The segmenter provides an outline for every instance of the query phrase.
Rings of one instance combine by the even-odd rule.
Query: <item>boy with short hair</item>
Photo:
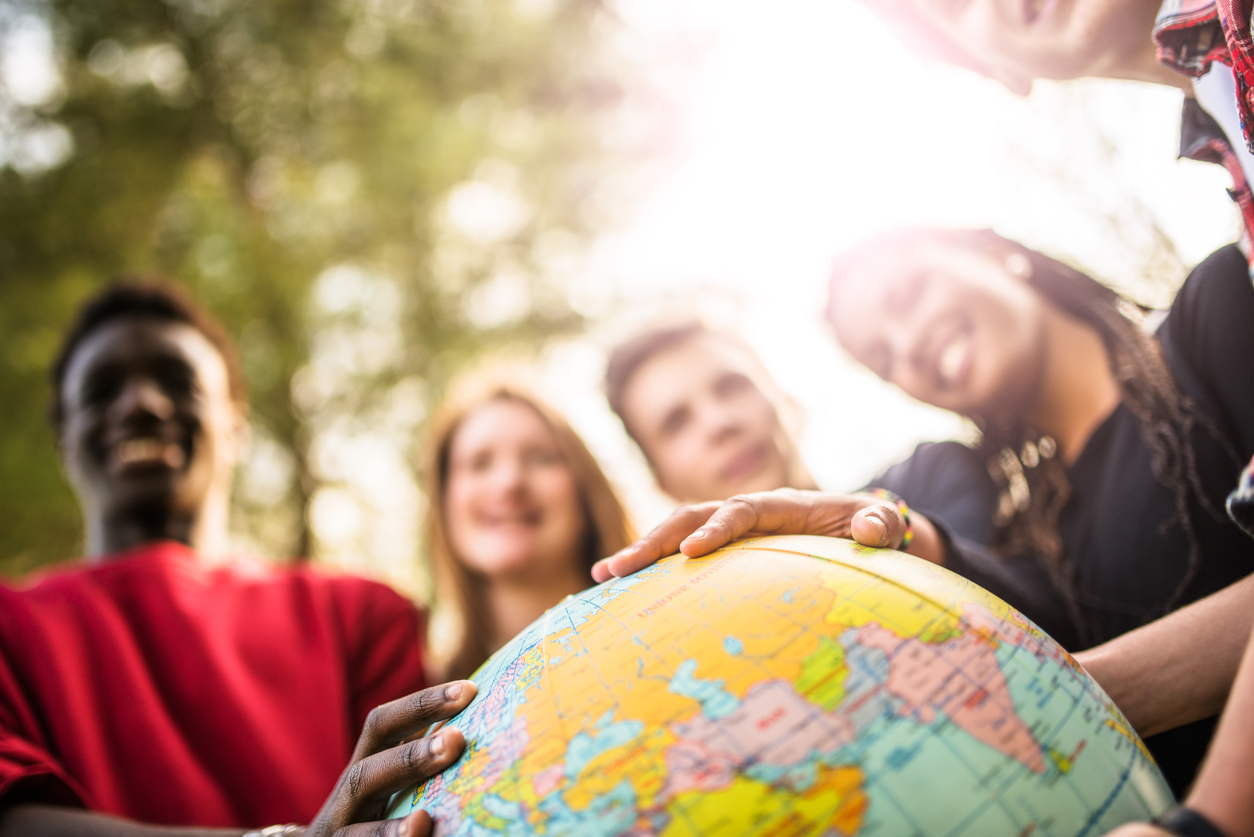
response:
[[[344,826],[379,819],[391,794],[444,768],[461,751],[461,734],[449,731],[396,746],[463,708],[475,692],[471,683],[424,691],[422,614],[392,590],[366,580],[246,562],[210,563],[225,556],[231,478],[245,421],[243,381],[234,347],[214,318],[169,284],[120,282],[89,301],[68,333],[53,372],[53,417],[64,465],[84,513],[86,561],[44,574],[21,587],[0,586],[0,835],[180,835],[190,826],[232,829],[222,834],[292,822],[276,831],[327,836]],[[381,827],[389,835],[427,831],[430,818],[417,814]]]

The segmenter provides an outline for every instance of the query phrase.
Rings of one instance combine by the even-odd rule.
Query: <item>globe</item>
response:
[[[494,655],[475,675],[479,695],[452,723],[466,734],[466,751],[448,770],[398,798],[393,817],[424,807],[441,835],[940,835],[1099,835],[1125,821],[1148,818],[1172,804],[1172,794],[1142,743],[1104,692],[1060,646],[1007,604],[957,575],[902,553],[860,547],[847,540],[779,535],[740,541],[698,560],[674,556],[636,574],[567,598]]]

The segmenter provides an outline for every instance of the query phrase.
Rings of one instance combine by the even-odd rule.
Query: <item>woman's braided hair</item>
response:
[[[1107,350],[1123,404],[1134,415],[1151,456],[1153,475],[1174,494],[1175,513],[1160,525],[1160,531],[1181,525],[1189,546],[1186,570],[1160,612],[1172,611],[1201,568],[1202,554],[1190,508],[1192,497],[1208,512],[1219,515],[1203,491],[1190,438],[1196,427],[1205,429],[1229,450],[1231,446],[1189,397],[1180,392],[1158,342],[1143,327],[1141,310],[1113,290],[1070,266],[986,230],[911,229],[892,234],[897,246],[929,241],[990,253],[1004,259],[1018,253],[1032,268],[1027,283],[1058,309],[1095,329]],[[996,549],[1004,555],[1025,554],[1036,556],[1060,591],[1084,646],[1095,640],[1094,628],[1084,613],[1076,580],[1076,568],[1066,554],[1058,527],[1059,517],[1071,494],[1066,465],[1056,455],[1056,442],[1015,418],[971,416],[982,432],[976,450],[988,461],[990,473],[1001,488]],[[877,247],[890,242],[877,238]]]

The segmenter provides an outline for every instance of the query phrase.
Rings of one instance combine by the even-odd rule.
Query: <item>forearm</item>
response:
[[[1190,605],[1104,644],[1076,655],[1077,659],[1098,682],[1143,737],[1219,713],[1223,709],[1254,622],[1254,575]]]
[[[1254,837],[1254,642],[1248,642],[1238,674],[1206,759],[1186,804],[1212,821],[1230,837]]]
[[[0,837],[239,837],[244,831],[240,829],[187,828],[149,825],[103,814],[56,806],[27,804],[0,809]]]
[[[945,566],[945,549],[944,540],[930,521],[921,515],[912,513],[911,520],[914,536],[906,551],[907,553],[939,565]]]

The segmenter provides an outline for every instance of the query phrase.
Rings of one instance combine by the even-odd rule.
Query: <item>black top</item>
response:
[[[1192,501],[1191,516],[1203,556],[1200,571],[1175,603],[1177,608],[1224,588],[1254,570],[1254,542],[1222,513],[1225,499],[1254,450],[1254,291],[1246,259],[1234,245],[1213,253],[1189,275],[1156,335],[1180,390],[1192,398],[1232,449],[1231,454],[1207,429],[1197,428],[1192,436],[1198,476],[1213,512]],[[1136,417],[1122,403],[1095,431],[1069,472],[1073,494],[1060,516],[1059,527],[1068,557],[1074,563],[1081,608],[1091,627],[1093,645],[1108,640],[1162,616],[1187,570],[1189,546],[1183,527],[1170,524],[1175,512],[1174,494],[1153,475],[1151,453]],[[1078,650],[1077,635],[1040,567],[1031,558],[1006,560],[989,553],[990,522],[995,508],[996,490],[982,463],[965,448],[953,444],[920,447],[910,460],[892,468],[874,483],[895,491],[946,530],[951,542],[946,567],[988,588],[1037,622],[1070,650]],[[1146,740],[1176,793],[1182,794],[1204,755],[1214,720],[1184,727]]]
[[[1075,650],[1079,639],[1061,598],[1043,567],[1030,557],[1005,558],[991,551],[999,492],[980,457],[970,447],[953,441],[920,444],[908,459],[889,468],[869,485],[885,488],[901,496],[912,510],[933,522],[947,545],[946,567],[972,581],[1017,608],[1068,650]]]

